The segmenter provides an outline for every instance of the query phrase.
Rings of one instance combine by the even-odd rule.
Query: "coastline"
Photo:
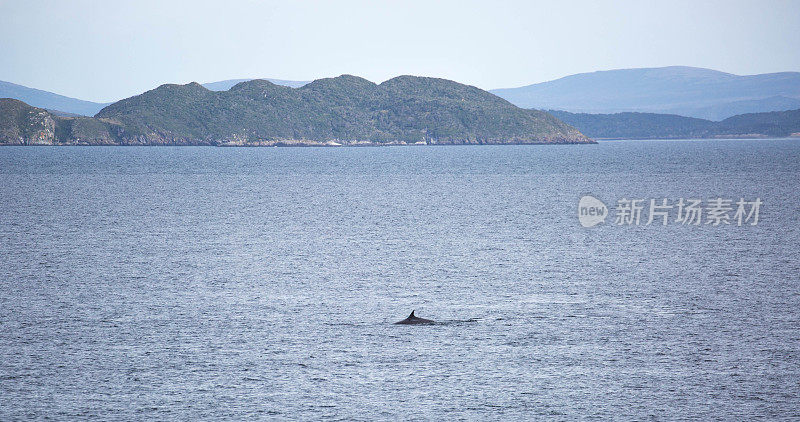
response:
[[[332,148],[397,147],[421,147],[430,146],[434,147],[455,146],[502,145],[596,145],[597,139],[590,139],[586,141],[561,141],[503,142],[434,142],[428,143],[388,142],[371,142],[367,141],[349,142],[293,140],[286,140],[242,143],[236,142],[224,142],[220,143],[210,142],[149,143],[113,143],[81,142],[55,143],[0,143],[0,147],[19,146],[64,147],[112,146],[145,146],[162,147],[166,146],[177,147],[195,147],[200,146],[230,148],[266,148],[270,147],[293,148],[305,148],[309,147]]]

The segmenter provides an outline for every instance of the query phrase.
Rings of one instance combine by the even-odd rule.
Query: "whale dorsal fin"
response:
[[[414,312],[416,311],[414,310],[413,309],[409,317],[408,318],[410,319],[415,317]]]

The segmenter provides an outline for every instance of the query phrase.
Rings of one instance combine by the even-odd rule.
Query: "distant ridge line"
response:
[[[523,108],[561,110],[577,113],[595,113],[642,112],[679,115],[718,121],[737,114],[790,110],[800,108],[800,72],[782,72],[742,76],[708,69],[685,66],[671,66],[656,68],[620,69],[576,74],[545,82],[515,88],[495,89],[489,91]]]

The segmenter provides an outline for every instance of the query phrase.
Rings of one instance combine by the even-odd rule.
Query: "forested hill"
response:
[[[378,85],[359,77],[344,75],[336,78],[320,79],[298,88],[279,86],[264,80],[254,80],[239,83],[227,91],[211,91],[196,83],[184,85],[166,85],[108,106],[95,116],[119,123],[124,129],[123,139],[129,143],[155,144],[176,143],[225,144],[268,144],[310,141],[348,144],[369,143],[413,143],[422,142],[434,144],[491,143],[586,143],[593,142],[576,130],[545,112],[521,109],[494,95],[477,88],[442,79],[407,76],[397,77]]]
[[[800,136],[800,109],[787,111],[742,114],[728,118],[720,122],[668,114],[640,113],[592,114],[551,110],[550,113],[592,138],[641,139],[691,138],[738,137],[777,137]]]
[[[0,99],[0,144],[167,145],[391,145],[414,144],[512,144],[595,143],[577,130],[545,112],[519,108],[496,96],[477,88],[442,79],[407,76],[396,77],[379,85],[355,76],[344,75],[339,77],[317,80],[297,88],[277,85],[265,80],[243,81],[224,91],[212,91],[196,83],[181,85],[168,84],[107,106],[94,117],[60,116],[12,99]]]

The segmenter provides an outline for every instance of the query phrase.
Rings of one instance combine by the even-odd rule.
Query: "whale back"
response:
[[[397,322],[394,324],[402,324],[406,325],[419,324],[431,324],[436,323],[432,320],[418,317],[415,316],[415,312],[413,309],[411,313],[406,319]]]

